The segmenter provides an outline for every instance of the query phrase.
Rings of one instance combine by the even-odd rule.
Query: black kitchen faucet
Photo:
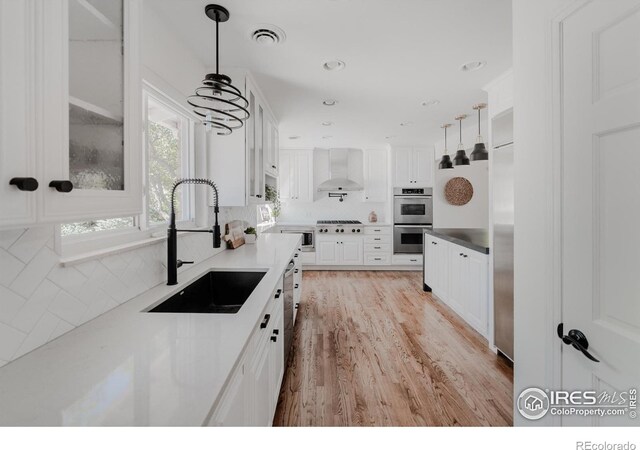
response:
[[[167,253],[167,285],[177,285],[177,269],[185,264],[193,264],[193,261],[183,261],[177,258],[177,232],[207,232],[213,234],[213,248],[219,248],[221,245],[221,234],[218,222],[219,205],[218,198],[218,191],[215,183],[208,179],[194,178],[187,178],[183,179],[178,179],[173,185],[171,193],[171,203],[170,220],[168,228]],[[184,230],[177,230],[176,227],[174,203],[175,203],[175,192],[177,187],[182,184],[203,184],[208,185],[214,190],[214,207],[215,221],[213,227],[210,229],[194,230],[190,229]]]

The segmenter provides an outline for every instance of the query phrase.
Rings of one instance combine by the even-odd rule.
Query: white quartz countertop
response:
[[[299,243],[299,236],[283,234],[262,234],[255,245],[245,245],[235,250],[227,250],[178,274],[178,286],[159,285],[0,369],[0,425],[66,425],[199,426],[205,422],[255,327],[270,297]],[[211,269],[263,269],[268,271],[239,312],[235,314],[146,313],[142,311],[174,294]]]

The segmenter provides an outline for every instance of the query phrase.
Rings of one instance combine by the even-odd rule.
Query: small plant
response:
[[[244,230],[245,235],[246,234],[250,234],[257,235],[257,232],[255,228],[253,227],[249,227]]]

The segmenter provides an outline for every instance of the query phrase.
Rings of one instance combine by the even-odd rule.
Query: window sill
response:
[[[166,241],[167,239],[166,233],[159,236],[155,233],[150,236],[146,233],[147,237],[130,241],[125,243],[87,251],[60,258],[60,265],[63,267],[68,267],[89,261],[102,258],[108,256],[117,254],[127,252]],[[188,233],[178,232],[178,238]],[[193,229],[204,229],[207,227],[193,227]]]

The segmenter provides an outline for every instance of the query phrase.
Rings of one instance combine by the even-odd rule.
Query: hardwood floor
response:
[[[422,290],[421,272],[314,271],[304,273],[303,293],[294,335],[293,348],[280,395],[274,422],[274,426],[512,426],[512,371],[507,362],[490,351],[485,340],[469,327],[441,302]]]

